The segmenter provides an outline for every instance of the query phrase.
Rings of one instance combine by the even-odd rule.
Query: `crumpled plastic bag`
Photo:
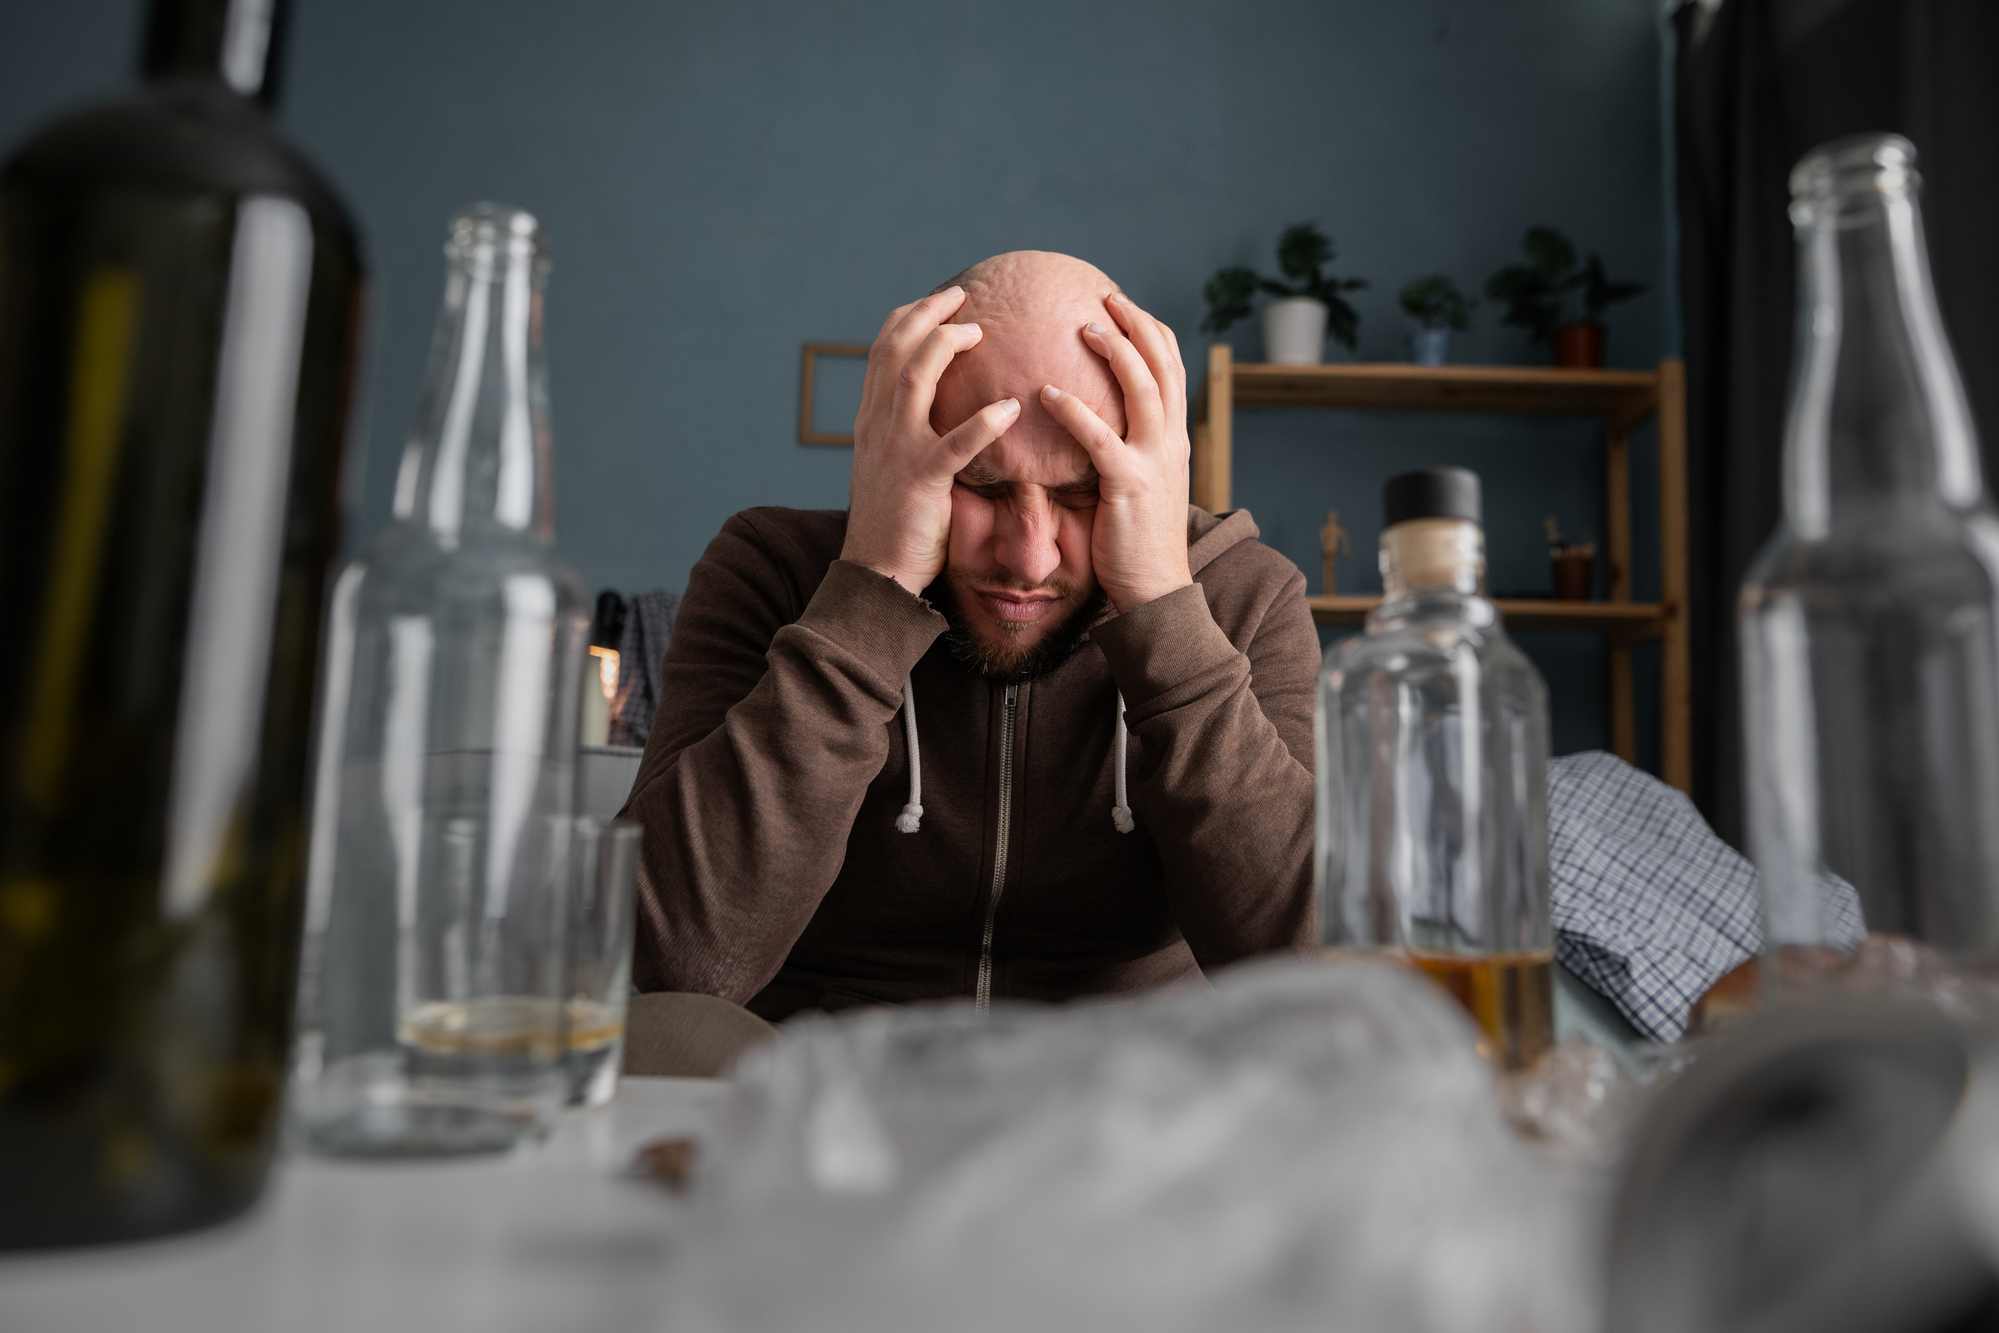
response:
[[[669,1271],[663,1327],[678,1330],[1262,1330],[1579,1333],[1594,1322],[1595,1257],[1582,1238],[1587,1208],[1504,1128],[1468,1019],[1426,979],[1394,967],[1287,960],[1243,965],[1202,986],[1061,1008],[998,1007],[983,1017],[965,1003],[804,1019],[739,1069],[740,1098],[698,1175],[684,1240]]]

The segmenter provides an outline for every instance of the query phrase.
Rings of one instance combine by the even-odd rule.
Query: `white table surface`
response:
[[[238,1222],[190,1236],[121,1247],[0,1258],[0,1332],[22,1333],[317,1333],[321,1330],[364,1330],[368,1333],[614,1332],[659,1328],[659,1285],[675,1203],[661,1187],[626,1176],[635,1148],[658,1137],[701,1130],[711,1124],[729,1085],[717,1080],[632,1078],[607,1109],[567,1112],[553,1135],[536,1149],[512,1156],[413,1163],[346,1163],[299,1156],[281,1162],[260,1205]]]

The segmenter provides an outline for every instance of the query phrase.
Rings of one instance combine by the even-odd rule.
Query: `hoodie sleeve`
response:
[[[642,824],[635,979],[640,989],[695,991],[745,1003],[774,977],[841,868],[851,827],[872,778],[882,769],[905,677],[947,624],[942,616],[894,582],[857,564],[835,560],[807,602],[748,514],[731,519],[693,570],[662,670],[662,700],[625,814]]]
[[[1141,744],[1132,803],[1139,825],[1157,844],[1175,921],[1204,971],[1265,951],[1310,948],[1317,942],[1310,865],[1313,840],[1312,709],[1320,652],[1300,572],[1268,549],[1251,545],[1223,558],[1226,563],[1257,562],[1251,597],[1230,597],[1229,626],[1218,623],[1202,583],[1175,591],[1093,630],[1126,703],[1126,722]],[[1233,582],[1240,572],[1216,571]]]

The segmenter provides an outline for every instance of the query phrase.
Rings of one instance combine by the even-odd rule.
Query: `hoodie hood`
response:
[[[1197,575],[1210,563],[1225,551],[1241,543],[1258,539],[1261,533],[1248,510],[1236,510],[1217,516],[1190,504],[1188,508],[1188,537],[1190,572]]]

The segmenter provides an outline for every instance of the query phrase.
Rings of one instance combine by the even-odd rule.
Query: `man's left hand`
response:
[[[1093,527],[1091,554],[1097,581],[1121,614],[1192,583],[1186,540],[1190,448],[1186,420],[1186,375],[1174,333],[1118,292],[1106,298],[1105,305],[1116,327],[1093,322],[1081,332],[1086,344],[1108,361],[1124,392],[1127,433],[1122,439],[1078,398],[1050,384],[1041,393],[1043,406],[1088,452],[1099,476],[1099,499]]]

